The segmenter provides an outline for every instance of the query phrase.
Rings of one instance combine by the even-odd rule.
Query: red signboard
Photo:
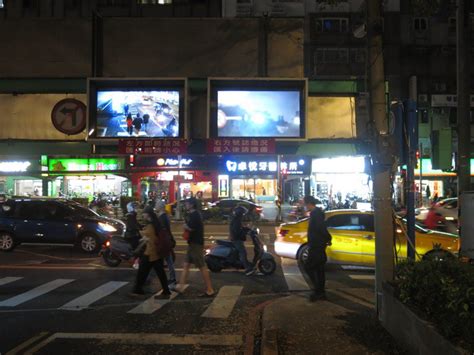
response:
[[[275,154],[275,139],[245,138],[223,138],[221,139],[208,139],[207,144],[207,153],[224,154]]]
[[[118,149],[120,154],[165,154],[176,155],[185,154],[187,151],[187,143],[186,139],[120,139],[119,142]]]

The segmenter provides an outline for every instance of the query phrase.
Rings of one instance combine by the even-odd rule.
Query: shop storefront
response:
[[[43,183],[40,172],[39,158],[37,159],[27,159],[29,160],[23,159],[0,159],[0,194],[3,194],[19,196],[39,196],[43,195]]]
[[[135,196],[143,201],[150,197],[157,196],[169,202],[173,202],[179,198],[181,199],[193,196],[197,196],[206,201],[212,201],[217,199],[217,183],[218,183],[216,159],[208,156],[179,156],[156,156],[136,157],[132,163],[131,161],[132,181],[133,186],[136,187]]]
[[[265,203],[275,203],[275,198],[278,194],[279,188],[283,189],[283,195],[286,200],[303,196],[305,189],[305,182],[309,181],[310,167],[309,160],[305,157],[285,156],[280,159],[281,183],[281,187],[279,186],[278,175],[278,165],[279,161],[277,156],[258,156],[254,157],[240,156],[233,157],[222,157],[220,165],[219,186],[219,198],[248,199],[260,204]]]
[[[125,159],[104,157],[96,158],[64,158],[50,157],[44,170],[48,176],[48,196],[59,197],[64,196],[78,198],[85,198],[92,199],[95,195],[126,196],[131,194],[131,190],[130,181],[125,177],[120,175],[125,175]]]
[[[372,183],[365,167],[365,157],[361,156],[349,156],[343,157],[312,159],[311,194],[326,202],[329,208],[354,207],[361,209],[368,209],[371,207],[372,189]]]

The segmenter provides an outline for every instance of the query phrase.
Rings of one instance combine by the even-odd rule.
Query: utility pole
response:
[[[458,0],[457,7],[457,116],[458,138],[458,164],[457,168],[458,172],[458,197],[462,193],[470,190],[470,94],[470,69],[471,63],[470,58],[471,54],[470,31],[470,12],[471,0]]]
[[[385,84],[382,34],[383,34],[381,2],[377,0],[367,0],[368,53],[369,77],[370,104],[371,108],[370,113],[373,124],[372,173],[373,177],[374,199],[376,266],[375,274],[376,280],[376,298],[377,312],[379,319],[383,319],[382,308],[383,292],[382,283],[393,279],[394,258],[393,253],[393,234],[394,236],[391,194],[391,172],[393,160],[388,138],[389,130],[385,92]]]

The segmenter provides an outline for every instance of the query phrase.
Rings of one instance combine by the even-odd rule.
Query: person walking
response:
[[[312,196],[305,196],[304,199],[305,208],[310,212],[310,216],[307,233],[308,239],[308,257],[304,265],[304,268],[313,285],[313,292],[310,297],[310,301],[312,302],[326,299],[325,288],[325,265],[327,261],[326,247],[331,244],[331,236],[327,229],[325,221],[325,216],[323,210],[315,206],[320,203],[317,199]]]
[[[147,133],[146,131],[148,127],[148,125],[150,118],[149,114],[144,114],[143,117],[143,131],[144,129],[145,133]]]
[[[141,238],[140,231],[142,227],[137,219],[137,214],[136,210],[137,204],[136,202],[129,202],[126,206],[127,210],[126,219],[126,227],[125,238],[130,244],[133,250],[136,250],[139,244]],[[138,269],[139,265],[139,257],[134,259],[133,268]]]
[[[184,226],[185,233],[188,233],[188,247],[183,268],[179,283],[175,289],[178,292],[183,292],[186,284],[191,264],[194,264],[200,271],[206,287],[206,291],[200,297],[213,297],[215,293],[211,283],[210,275],[204,259],[204,227],[201,215],[200,214],[197,209],[197,199],[192,197],[185,201],[185,207],[187,211],[186,222]]]
[[[166,212],[166,203],[162,200],[157,200],[155,208],[157,215],[161,228],[163,228],[168,232],[171,237],[172,243],[172,248],[171,252],[165,259],[168,269],[169,276],[168,283],[170,285],[176,284],[176,274],[174,266],[174,249],[176,245],[176,242],[172,233],[170,220],[168,215]]]
[[[243,217],[249,211],[243,206],[239,205],[234,209],[232,218],[229,225],[229,232],[230,238],[235,248],[239,254],[239,259],[241,263],[245,270],[245,275],[249,276],[255,273],[256,271],[255,267],[249,262],[247,258],[247,254],[244,242],[245,242],[247,233],[248,233],[249,229],[243,226]]]
[[[126,118],[127,130],[127,131],[131,136],[133,133],[133,121],[132,116],[129,112]]]
[[[145,294],[143,287],[151,269],[154,269],[160,281],[162,288],[162,292],[160,296],[164,298],[169,297],[171,294],[169,288],[165,271],[164,272],[163,260],[158,253],[157,249],[158,239],[158,233],[160,229],[160,224],[156,215],[152,207],[146,207],[143,212],[143,218],[147,223],[143,229],[142,232],[143,237],[147,239],[144,255],[140,259],[139,268],[136,277],[134,288],[130,296],[140,296]]]
[[[135,128],[136,133],[138,136],[142,127],[143,120],[140,116],[140,113],[137,113],[137,115],[135,119],[133,121],[133,125]]]

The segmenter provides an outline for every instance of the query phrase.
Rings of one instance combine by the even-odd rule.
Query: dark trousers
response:
[[[143,286],[146,281],[148,275],[152,268],[154,269],[159,279],[163,289],[163,293],[169,293],[170,291],[168,287],[168,283],[165,271],[164,270],[163,260],[161,259],[151,262],[148,257],[144,255],[140,259],[139,268],[137,274],[135,283],[134,292],[141,293],[143,292]]]
[[[315,294],[325,294],[325,266],[327,259],[325,251],[318,250],[314,250],[309,252],[308,259],[304,267],[307,274],[311,281],[313,285],[313,290]]]
[[[133,126],[129,126],[128,128],[127,126],[127,130],[130,135],[134,134],[133,133]]]
[[[240,240],[234,240],[231,242],[235,245],[234,246],[239,253],[239,259],[245,270],[247,270],[251,269],[252,265],[253,264],[250,264],[247,258],[247,254],[245,246],[244,241]]]

